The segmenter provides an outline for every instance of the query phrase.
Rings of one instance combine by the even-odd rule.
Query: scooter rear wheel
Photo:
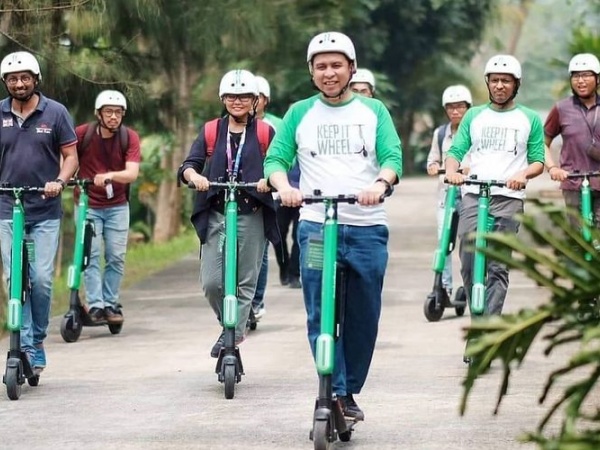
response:
[[[461,317],[465,314],[466,306],[466,293],[465,289],[461,285],[457,290],[454,301],[455,304],[460,304],[460,306],[455,306],[455,311],[457,316]]]
[[[234,396],[236,378],[235,369],[235,365],[228,364],[224,366],[224,375],[223,373],[224,381],[224,394],[226,399],[232,399]]]
[[[439,302],[437,309],[436,306],[436,294],[431,292],[428,296],[424,304],[424,314],[427,320],[431,322],[435,322],[439,321],[442,317],[444,312],[444,306],[442,302]]]
[[[313,431],[312,435],[315,450],[328,450],[330,442],[329,436],[330,434],[330,424],[329,420],[315,420],[313,424]]]
[[[64,316],[61,322],[60,331],[62,337],[64,341],[69,343],[76,342],[79,338],[81,334],[82,328],[82,324],[81,320],[77,320],[77,326],[73,327],[74,323],[73,316]]]
[[[5,374],[4,380],[5,386],[6,384],[7,395],[10,400],[19,400],[21,393],[21,385],[19,382],[19,372],[17,367],[8,367]]]

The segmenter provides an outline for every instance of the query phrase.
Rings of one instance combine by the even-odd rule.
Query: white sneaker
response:
[[[254,313],[256,321],[259,321],[266,313],[266,309],[263,307],[261,307]]]

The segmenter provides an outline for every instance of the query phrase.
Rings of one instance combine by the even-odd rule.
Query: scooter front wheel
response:
[[[64,316],[61,322],[60,331],[62,337],[64,341],[69,343],[76,342],[79,338],[81,334],[82,328],[82,323],[80,319],[75,321],[73,315]]]
[[[444,312],[444,306],[442,302],[436,302],[436,294],[431,292],[428,296],[424,304],[424,314],[427,320],[431,322],[435,322],[439,321],[442,317]]]
[[[19,382],[19,372],[18,367],[8,367],[5,374],[4,380],[5,386],[6,384],[7,395],[10,400],[19,400],[21,393],[21,385]]]
[[[315,450],[328,450],[330,442],[330,420],[315,420],[313,424],[313,429],[312,436]]]
[[[224,380],[224,394],[226,399],[232,399],[234,396],[236,377],[235,369],[235,365],[229,364],[224,366],[224,372],[223,376]]]
[[[122,329],[123,324],[109,324],[108,327],[111,334],[115,335],[120,333]]]

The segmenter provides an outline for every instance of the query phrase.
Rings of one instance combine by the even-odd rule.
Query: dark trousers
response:
[[[300,207],[280,207],[277,211],[277,220],[279,229],[281,233],[281,240],[279,244],[275,246],[276,259],[280,269],[280,275],[282,279],[298,278],[300,274],[299,264],[300,260],[300,252],[297,237],[297,232]],[[288,248],[287,237],[291,227],[292,229],[292,242],[291,253]]]

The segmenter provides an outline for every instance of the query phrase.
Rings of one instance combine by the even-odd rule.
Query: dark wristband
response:
[[[391,183],[387,180],[383,178],[380,177],[375,180],[375,183],[380,182],[384,184],[386,186],[385,195],[388,196],[393,192],[393,187]]]
[[[55,182],[60,184],[62,189],[64,190],[66,186],[65,180],[64,182],[62,179],[58,178],[55,180]]]

